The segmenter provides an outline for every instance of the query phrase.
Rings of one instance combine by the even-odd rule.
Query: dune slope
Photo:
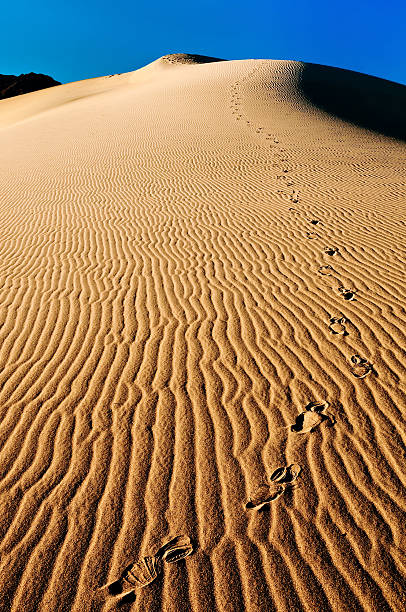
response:
[[[136,72],[64,85],[0,102],[0,609],[15,612],[122,610],[143,611],[377,611],[400,610],[404,605],[404,495],[406,375],[405,202],[404,88],[362,75],[294,62],[262,60],[205,62],[198,56],[167,56]],[[179,534],[191,537],[194,553],[175,563],[164,562],[156,580],[121,597],[101,588],[119,579],[125,568]],[[270,481],[276,468],[298,465],[295,478]],[[370,102],[366,111],[360,102],[367,90]],[[255,504],[273,497],[261,510]]]

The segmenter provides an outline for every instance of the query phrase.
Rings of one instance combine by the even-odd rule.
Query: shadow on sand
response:
[[[299,89],[306,99],[314,105],[339,118],[359,126],[397,139],[406,141],[406,86],[390,81],[356,72],[317,64],[304,63],[299,81]]]

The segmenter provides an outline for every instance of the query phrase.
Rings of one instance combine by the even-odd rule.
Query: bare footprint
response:
[[[300,465],[296,464],[291,464],[290,466],[277,468],[270,477],[271,482],[286,483],[290,483],[296,480],[300,474],[302,469]]]
[[[332,426],[335,422],[335,417],[324,411],[330,404],[324,400],[323,402],[311,402],[306,406],[304,411],[297,416],[294,424],[290,426],[291,431],[302,434],[311,432],[324,421],[329,421]]]
[[[363,358],[356,354],[351,357],[352,366],[351,368],[351,372],[353,376],[360,379],[364,378],[370,374],[373,370],[373,366],[367,359]]]
[[[346,336],[348,333],[346,329],[345,324],[348,320],[344,317],[342,316],[340,317],[331,317],[329,321],[329,328],[332,333]]]
[[[356,301],[355,295],[356,295],[357,290],[353,289],[345,288],[343,286],[339,286],[338,288],[338,292],[340,293],[344,300],[349,301]]]

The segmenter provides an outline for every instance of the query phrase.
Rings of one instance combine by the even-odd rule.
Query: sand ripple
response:
[[[99,588],[115,579],[129,565],[177,534],[186,534],[197,544],[193,556],[164,566],[162,575],[136,593],[125,609],[142,611],[389,610],[403,609],[402,574],[404,570],[404,408],[406,404],[405,215],[404,146],[400,141],[351,124],[317,107],[301,90],[302,64],[259,60],[191,64],[163,59],[138,72],[69,85],[21,97],[15,107],[0,105],[6,125],[0,133],[0,362],[0,609],[14,612],[72,610],[79,612],[116,609],[114,598],[105,598]],[[278,466],[301,465],[300,480],[260,512],[246,511],[245,504]],[[335,424],[326,421],[300,436],[289,428],[311,402],[328,402]],[[368,376],[358,380],[352,372],[354,354],[374,365]],[[345,333],[332,333],[331,320],[345,322]],[[355,299],[346,300],[338,288],[353,289]],[[329,264],[335,270],[328,276],[318,271]]]

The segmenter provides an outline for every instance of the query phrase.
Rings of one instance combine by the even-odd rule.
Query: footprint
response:
[[[351,368],[351,372],[355,377],[360,379],[364,378],[368,375],[373,371],[373,366],[367,359],[363,358],[356,354],[351,357],[352,366]]]
[[[338,248],[334,247],[330,247],[326,246],[325,248],[324,246],[324,251],[327,255],[332,256],[339,252]]]
[[[342,316],[343,317],[332,317],[330,318],[329,327],[330,331],[334,334],[338,334],[346,336],[348,333],[346,329],[345,324],[347,322],[346,318]]]
[[[171,540],[166,544],[159,549],[156,556],[162,559],[168,563],[172,563],[180,560],[188,556],[193,553],[193,546],[189,537],[187,536],[177,536]]]
[[[286,483],[290,483],[296,480],[300,474],[302,469],[300,465],[296,464],[291,464],[290,466],[277,468],[270,477],[271,482]]]
[[[117,601],[117,608],[120,608],[129,604],[135,603],[136,599],[136,595],[134,591],[131,591],[126,594],[120,597]]]
[[[158,550],[157,555],[143,557],[140,561],[133,563],[126,567],[119,579],[108,585],[101,587],[101,589],[107,588],[108,594],[116,596],[121,596],[131,592],[138,587],[145,587],[154,581],[162,570],[162,562],[172,563],[180,560],[192,554],[193,550],[193,544],[188,536],[176,536]]]
[[[124,594],[133,590],[138,587],[143,587],[153,582],[161,571],[161,559],[155,556],[145,556],[140,561],[131,564],[126,568],[119,579],[107,586],[108,593],[115,596]]]
[[[322,224],[323,223],[319,220],[317,219],[316,219],[309,220],[310,223],[314,225]]]
[[[332,270],[329,274],[327,269],[323,275],[323,271],[321,272],[320,273],[323,278],[323,281],[330,289],[337,290],[342,286],[342,282],[337,276],[332,273],[331,272],[335,272],[336,271]]]
[[[253,496],[246,505],[246,509],[254,509],[258,510],[275,500],[283,494],[285,488],[284,484],[273,483],[269,484],[264,484],[259,487]]]
[[[129,592],[122,596],[121,595],[117,601],[116,599],[116,604],[117,608],[120,608],[126,606],[135,602],[136,600],[136,595],[134,591]]]
[[[312,431],[324,421],[328,420],[333,426],[335,422],[335,418],[331,415],[323,411],[329,406],[328,402],[322,401],[324,402],[310,402],[305,408],[304,412],[300,413],[296,418],[295,424],[291,425],[290,428],[292,432],[301,433],[308,433]]]
[[[323,265],[325,266],[320,266],[318,270],[319,273],[324,276],[331,276],[334,271],[335,273],[335,270],[329,265]]]
[[[320,237],[318,233],[316,232],[306,232],[306,237],[309,239],[316,239]]]
[[[347,301],[356,301],[355,295],[357,291],[358,290],[345,288],[343,286],[339,286],[338,288],[338,292],[342,295],[343,299]]]

